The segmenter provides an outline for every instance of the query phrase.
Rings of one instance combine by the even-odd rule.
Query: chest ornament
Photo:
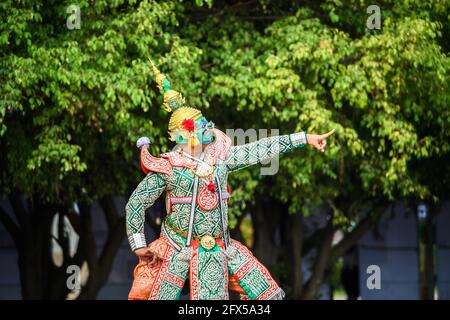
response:
[[[215,187],[211,180],[209,184],[207,184],[203,185],[198,194],[196,201],[198,205],[202,210],[207,211],[214,210],[212,209],[216,208],[219,202],[219,198],[217,192],[215,192]],[[211,183],[214,188],[214,190],[212,190]]]

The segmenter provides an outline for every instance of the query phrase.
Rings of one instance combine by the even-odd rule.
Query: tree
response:
[[[440,164],[435,171],[446,172],[444,163],[449,151],[447,126],[449,119],[449,59],[445,49],[448,43],[440,31],[449,27],[445,13],[450,5],[441,3],[426,7],[419,2],[413,3],[420,10],[411,15],[407,3],[383,4],[383,29],[379,31],[365,30],[366,5],[353,3],[346,7],[336,0],[319,4],[307,2],[294,13],[275,1],[251,11],[252,2],[239,2],[226,8],[216,8],[216,12],[191,29],[185,28],[191,38],[199,38],[203,49],[212,53],[205,57],[204,64],[211,75],[207,95],[214,106],[227,114],[228,126],[235,127],[280,128],[286,133],[304,129],[325,132],[332,128],[337,130],[336,138],[325,155],[310,152],[289,157],[281,162],[281,170],[273,179],[259,176],[257,170],[252,171],[250,180],[247,172],[242,175],[248,185],[259,185],[253,202],[264,203],[266,196],[289,204],[291,213],[302,211],[306,215],[310,207],[325,203],[332,211],[328,226],[321,233],[313,275],[303,288],[301,273],[294,276],[296,298],[315,298],[318,288],[328,270],[359,238],[371,226],[394,199],[400,198],[414,203],[421,199],[435,200],[445,194],[445,189],[436,187],[424,170],[417,170],[417,163]],[[293,243],[294,270],[300,271],[302,240],[289,237]],[[266,215],[255,229],[264,231],[266,237],[274,227]],[[337,228],[345,228],[346,236],[340,243],[332,247],[332,235]],[[260,242],[255,251],[267,250],[267,242]],[[197,30],[202,27],[209,32],[200,37]],[[359,217],[364,210],[372,213],[366,218]],[[301,236],[301,222],[293,233]],[[274,13],[283,15],[282,19],[272,18]],[[256,223],[261,215],[259,211],[254,213]],[[266,210],[268,215],[276,214],[276,210]],[[249,13],[243,6],[256,15],[249,18]],[[264,23],[253,22],[259,17]],[[240,14],[232,9],[239,6]]]
[[[152,139],[152,154],[169,149],[166,131],[167,114],[159,108],[161,97],[155,86],[148,58],[152,58],[163,72],[170,76],[174,86],[221,128],[279,129],[284,134],[306,129],[310,132],[325,132],[334,127],[337,133],[324,155],[305,149],[283,158],[277,176],[261,176],[258,168],[251,168],[231,177],[233,196],[230,221],[232,227],[238,223],[244,210],[252,212],[255,229],[255,254],[272,265],[289,255],[292,275],[284,285],[294,283],[291,298],[315,298],[318,288],[335,262],[377,219],[380,213],[396,198],[413,201],[443,197],[449,173],[445,170],[449,152],[449,41],[448,1],[428,5],[418,1],[384,1],[379,4],[382,14],[382,30],[365,29],[369,2],[352,1],[344,5],[339,1],[163,1],[79,1],[81,28],[67,29],[67,5],[52,1],[7,1],[1,4],[0,41],[1,68],[0,137],[1,193],[7,195],[14,208],[15,218],[0,210],[0,218],[16,241],[19,253],[24,298],[63,298],[67,290],[61,286],[50,287],[48,283],[62,283],[45,277],[54,267],[49,259],[50,221],[56,212],[68,217],[80,235],[79,251],[65,262],[77,264],[87,261],[92,274],[81,297],[93,298],[107,278],[113,255],[124,236],[121,218],[111,204],[111,195],[128,194],[142,177],[137,160],[136,139],[144,134]],[[110,228],[110,241],[99,258],[95,255],[90,228],[90,204],[100,199]],[[329,212],[329,225],[306,240],[302,232],[302,216],[323,203]],[[300,269],[302,258],[312,247],[317,249],[313,275],[306,284]],[[275,247],[270,236],[275,229],[281,227],[283,248]],[[332,246],[331,237],[339,227],[347,234],[339,244]],[[39,253],[39,272],[33,276],[27,265],[37,261],[31,250]],[[79,217],[72,209],[74,202],[81,204]],[[362,210],[371,212],[366,218],[360,217]]]
[[[149,57],[164,56],[167,62],[183,66],[170,74],[181,83],[191,83],[194,91],[197,81],[185,81],[189,74],[195,74],[197,49],[186,44],[173,33],[177,23],[176,16],[183,7],[177,3],[135,2],[116,1],[79,2],[82,28],[71,30],[66,27],[67,5],[55,2],[28,1],[19,3],[8,1],[2,4],[2,15],[0,45],[2,63],[0,121],[2,128],[0,141],[1,163],[1,193],[8,195],[16,217],[10,217],[4,211],[0,212],[0,218],[14,238],[18,250],[23,297],[27,299],[50,298],[64,298],[67,293],[65,286],[65,267],[69,264],[89,263],[90,279],[80,297],[93,299],[107,279],[113,258],[125,234],[123,221],[112,205],[111,195],[126,194],[142,178],[134,144],[139,135],[148,135],[153,139],[155,152],[168,141],[165,132],[165,113],[157,107],[159,94],[154,86]],[[67,246],[63,245],[65,261],[56,274],[51,260],[50,245],[50,224],[56,212],[68,217],[80,236],[79,250],[73,259],[67,254]],[[103,251],[98,258],[90,224],[90,205],[97,199],[101,200],[110,232]],[[80,215],[75,215],[72,208],[75,201],[80,205]]]

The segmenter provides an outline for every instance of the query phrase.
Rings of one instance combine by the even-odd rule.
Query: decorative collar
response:
[[[231,139],[223,132],[217,129],[212,129],[215,137],[215,140],[206,146],[203,152],[205,155],[205,162],[215,165],[218,159],[225,160],[228,150],[231,145]],[[161,158],[164,158],[169,160],[172,166],[177,167],[187,167],[191,168],[196,165],[196,161],[190,159],[184,156],[177,151],[171,151],[171,152],[160,154]]]

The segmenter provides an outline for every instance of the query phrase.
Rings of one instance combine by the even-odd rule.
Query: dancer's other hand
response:
[[[322,152],[324,152],[325,151],[326,141],[327,138],[335,133],[335,131],[334,129],[329,132],[325,134],[319,135],[311,134],[307,134],[307,142],[315,148]]]
[[[134,251],[136,255],[140,258],[141,261],[147,263],[149,267],[153,267],[157,262],[158,258],[155,254],[151,252],[149,248],[141,248]]]

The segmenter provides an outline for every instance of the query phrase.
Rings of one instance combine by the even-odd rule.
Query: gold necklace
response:
[[[181,149],[179,152],[190,159],[196,161],[197,163],[197,167],[194,170],[194,167],[188,165],[188,167],[193,174],[203,179],[207,178],[211,181],[214,170],[214,167],[210,164],[207,163],[201,159],[199,159],[190,155]],[[198,173],[197,169],[198,165],[202,164],[207,166],[206,172],[202,173]]]
[[[199,173],[191,167],[189,167],[190,171],[197,176],[203,179],[208,178],[208,180],[211,180],[213,172],[213,169],[210,167],[206,173]]]

